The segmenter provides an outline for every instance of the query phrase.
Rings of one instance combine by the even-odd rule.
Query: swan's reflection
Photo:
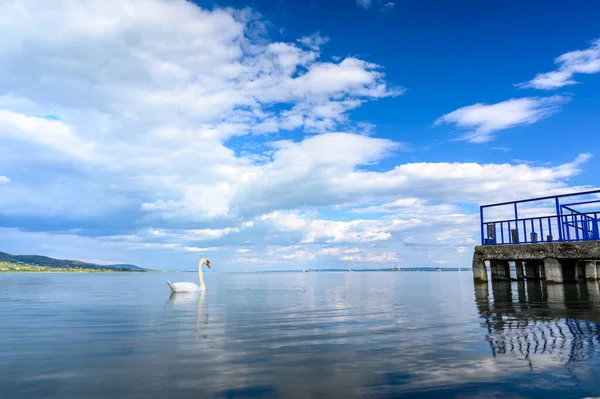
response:
[[[192,304],[195,300],[197,304],[196,308],[197,312],[196,321],[196,327],[194,331],[196,334],[196,338],[207,338],[207,335],[202,333],[203,329],[201,324],[208,325],[208,313],[204,314],[204,303],[206,291],[199,291],[201,292],[179,293],[171,293],[168,302],[171,304],[183,305],[184,304]]]
[[[168,302],[170,303],[177,304],[191,302],[196,300],[200,298],[200,294],[205,294],[205,290],[200,292],[196,292],[176,293],[171,293]]]

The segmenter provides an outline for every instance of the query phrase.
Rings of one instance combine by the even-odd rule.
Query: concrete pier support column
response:
[[[473,276],[475,281],[478,282],[488,282],[488,277],[487,268],[484,261],[478,259],[474,259],[472,265]]]
[[[592,260],[588,260],[586,261],[585,262],[585,276],[586,280],[590,281],[594,281],[598,279],[596,261]]]
[[[515,261],[516,276],[518,281],[521,281],[525,279],[524,269],[523,266],[523,262],[521,261]]]
[[[525,269],[526,279],[529,280],[540,280],[539,265],[539,261],[537,260],[528,260],[526,261],[525,262]]]
[[[492,280],[503,281],[511,281],[510,273],[510,269],[508,261],[500,260],[491,260],[490,264],[492,271]]]
[[[547,283],[563,283],[563,277],[561,265],[557,258],[544,258],[544,264],[545,274]],[[563,294],[563,300],[564,298],[564,292]]]

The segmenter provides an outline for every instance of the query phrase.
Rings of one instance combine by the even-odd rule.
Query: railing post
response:
[[[563,241],[563,230],[561,214],[560,208],[559,199],[558,197],[555,197],[555,204],[556,208],[558,233],[559,237],[559,241]]]
[[[515,225],[515,235],[516,239],[514,243],[519,243],[519,237],[518,218],[518,213],[517,204],[515,201],[514,206]]]
[[[517,230],[513,229],[511,229],[511,239],[513,244],[517,244],[518,243],[518,239]]]
[[[488,222],[487,227],[487,234],[488,240],[490,244],[495,245],[496,243],[495,236],[496,238],[495,229],[495,223],[493,224],[489,224]]]
[[[480,206],[480,215],[481,233],[481,245],[485,245],[484,238],[484,231],[483,214],[483,206]]]

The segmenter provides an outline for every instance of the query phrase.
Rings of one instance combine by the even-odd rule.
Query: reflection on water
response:
[[[493,354],[517,353],[524,356],[547,353],[564,354],[563,358],[569,361],[582,361],[595,351],[593,345],[597,342],[600,317],[600,299],[598,283],[587,283],[587,285],[547,285],[539,281],[526,284],[522,282],[516,283],[501,282],[493,284],[493,300],[489,300],[489,290],[487,285],[475,286],[476,301],[478,309],[489,333],[487,337],[490,343]],[[516,288],[515,299],[511,291]]]
[[[183,293],[172,293],[170,294],[168,302],[172,304],[180,304],[188,302],[196,303],[197,307],[196,308],[197,312],[195,333],[197,338],[207,338],[207,335],[202,333],[202,324],[208,324],[208,314],[204,315],[204,310],[203,306],[204,302],[204,298],[206,294],[206,291],[199,291],[201,292]]]
[[[0,275],[0,398],[139,398],[259,397],[270,398],[341,397],[401,397],[416,398],[459,397],[580,398],[600,395],[595,376],[600,371],[599,350],[600,292],[596,283],[548,286],[541,282],[473,285],[471,273],[324,273],[206,274],[207,292],[172,295],[163,280],[194,281],[194,274],[142,274],[82,275],[58,274]]]
[[[597,282],[589,282],[582,284],[548,285],[543,281],[522,282],[492,282],[491,287],[486,284],[475,284],[476,304],[487,332],[486,337],[493,357],[510,356],[527,362],[528,367],[532,369],[552,366],[563,367],[577,383],[579,388],[585,385],[594,386],[594,380],[586,380],[589,373],[598,371],[598,350],[600,346],[600,290]],[[490,298],[490,287],[493,293]]]

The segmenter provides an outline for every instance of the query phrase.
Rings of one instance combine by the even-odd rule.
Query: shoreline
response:
[[[8,262],[0,262],[0,273],[122,273],[127,272],[138,273],[145,272],[145,270],[136,270],[118,269],[107,267],[90,268],[88,267],[55,267],[43,266],[28,264],[19,264]]]

